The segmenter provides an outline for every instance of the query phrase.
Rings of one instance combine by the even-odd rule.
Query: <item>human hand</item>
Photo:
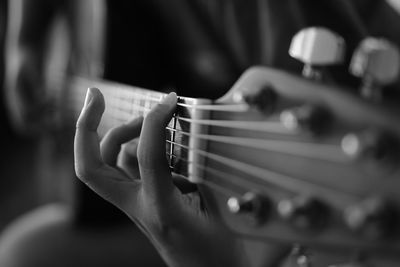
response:
[[[205,212],[202,207],[200,197],[197,192],[184,194],[173,184],[173,176],[170,171],[166,158],[165,143],[165,128],[170,120],[175,109],[177,101],[176,95],[172,92],[159,104],[151,110],[145,118],[137,118],[108,132],[100,145],[97,129],[105,108],[103,96],[98,89],[92,88],[88,92],[82,112],[78,120],[75,141],[75,168],[78,177],[93,190],[101,196],[115,205],[127,214],[149,238],[167,263],[171,266],[247,266],[245,257],[240,245],[230,233]]]

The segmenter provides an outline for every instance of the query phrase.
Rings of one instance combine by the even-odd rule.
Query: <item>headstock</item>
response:
[[[400,234],[397,227],[400,217],[400,124],[398,107],[380,105],[355,95],[344,85],[327,84],[315,80],[315,75],[302,77],[283,71],[262,67],[254,67],[247,71],[226,95],[218,101],[218,105],[233,104],[248,106],[244,112],[211,111],[211,121],[232,121],[231,125],[209,126],[208,132],[209,136],[206,160],[205,182],[222,194],[213,194],[217,212],[232,231],[244,237],[290,243],[299,243],[307,245],[345,251],[350,249],[368,251],[378,254],[395,255],[400,252]],[[307,59],[311,63],[315,56],[301,57]],[[337,56],[332,56],[330,60],[336,62]],[[335,42],[341,38],[329,38]]]

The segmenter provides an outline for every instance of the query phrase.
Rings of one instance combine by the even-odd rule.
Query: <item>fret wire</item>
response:
[[[294,192],[298,192],[299,190],[321,192],[321,194],[329,193],[340,194],[344,197],[354,196],[355,194],[339,190],[338,189],[325,186],[321,186],[315,183],[298,179],[266,168],[263,168],[246,163],[231,159],[224,156],[202,150],[190,148],[190,147],[177,143],[175,145],[191,151],[206,158],[206,159],[215,161],[229,167],[245,172],[250,175],[264,181],[275,185],[282,186]]]
[[[176,132],[175,131],[171,131],[171,142],[172,140],[170,150],[171,155],[173,155],[174,151],[174,147],[175,139]],[[172,128],[175,129],[176,129],[176,120],[174,117],[172,120]],[[169,161],[170,167],[173,167],[173,157],[170,157],[170,163]]]

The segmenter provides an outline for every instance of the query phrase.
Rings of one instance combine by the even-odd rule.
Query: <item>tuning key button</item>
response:
[[[400,67],[400,54],[398,48],[388,40],[369,37],[369,38],[364,39],[356,49],[351,61],[349,70],[354,76],[362,78],[361,95],[366,98],[378,101],[381,99],[382,87],[395,82],[398,78]]]
[[[270,202],[265,197],[260,195],[253,192],[248,192],[241,197],[232,197],[228,199],[227,204],[228,209],[231,213],[236,214],[242,214],[249,218],[251,223],[257,225],[262,223],[266,221],[270,208]]]
[[[359,232],[368,239],[379,239],[389,237],[393,234],[396,229],[398,221],[398,213],[393,204],[386,201],[380,198],[371,198],[347,208],[344,212],[344,218],[345,222],[349,228],[357,232]]]
[[[303,75],[308,78],[316,79],[318,80],[322,78],[320,73],[313,67],[320,67],[337,64],[343,62],[345,49],[345,43],[343,38],[337,34],[325,28],[319,27],[311,27],[302,30],[293,37],[289,50],[290,56],[304,63]]]
[[[287,262],[290,266],[305,267],[309,267],[313,266],[311,256],[309,251],[304,246],[297,244],[295,244],[292,248],[292,249],[289,256],[289,262]]]
[[[252,107],[253,107],[266,114],[270,114],[274,112],[277,104],[278,96],[277,94],[271,85],[267,85],[251,92],[239,92],[234,95],[234,102],[243,102]]]
[[[374,132],[368,131],[360,133],[351,133],[347,134],[342,138],[341,145],[343,152],[347,155],[352,158],[359,158],[363,156],[369,155],[373,156],[378,159],[385,157],[386,151],[389,148],[385,145],[384,140],[385,140],[381,134]]]
[[[352,160],[356,162],[365,172],[367,175],[372,176],[386,177],[398,169],[399,151],[399,142],[389,134],[374,130],[368,130],[357,133],[349,133],[344,136],[341,141],[341,147],[344,154]]]
[[[286,199],[282,200],[278,203],[277,210],[281,218],[288,221],[297,228],[302,229],[307,229],[311,230],[316,229],[320,229],[325,226],[328,220],[329,212],[328,207],[322,202],[314,198],[310,197],[298,197],[291,199]]]
[[[319,107],[314,106],[310,105],[305,105],[303,106],[287,109],[281,112],[280,116],[280,120],[284,127],[292,131],[305,130],[315,134],[319,134],[325,130],[329,119],[329,115],[327,111]]]
[[[371,130],[367,130],[359,133],[350,133],[345,135],[342,139],[341,144],[342,150],[347,156],[351,158],[356,159],[366,160],[366,162],[371,163],[375,168],[377,163],[378,164],[387,168],[391,168],[394,167],[397,156],[398,145],[395,139],[389,135],[378,131]]]

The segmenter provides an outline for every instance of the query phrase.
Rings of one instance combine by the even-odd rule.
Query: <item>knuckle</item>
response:
[[[86,123],[87,125],[86,118],[83,113],[78,119],[76,123],[76,128],[79,129],[86,128]]]
[[[103,141],[109,143],[111,142],[115,142],[117,137],[118,137],[119,129],[121,128],[118,126],[116,126],[114,127],[109,130],[108,131],[105,135],[103,140],[105,140]]]
[[[136,157],[137,151],[137,147],[138,145],[136,141],[132,141],[132,142],[127,143],[123,145],[121,150],[124,155],[131,157]]]
[[[85,183],[90,183],[90,181],[92,181],[95,175],[95,171],[87,167],[83,166],[77,166],[76,169],[76,174],[79,179]]]
[[[113,137],[118,133],[119,126],[115,126],[113,127],[109,130],[108,131],[106,134],[106,136]]]

